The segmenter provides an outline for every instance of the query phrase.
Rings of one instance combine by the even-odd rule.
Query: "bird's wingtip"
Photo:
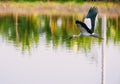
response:
[[[93,11],[94,9],[97,13],[98,12],[98,8],[95,6],[92,7],[88,10]]]

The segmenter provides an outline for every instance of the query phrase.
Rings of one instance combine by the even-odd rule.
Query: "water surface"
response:
[[[76,28],[75,21],[76,19],[83,20],[84,17],[76,16],[59,16],[53,15],[49,16],[45,15],[37,15],[21,16],[17,15],[15,16],[11,15],[8,15],[4,16],[0,16],[0,72],[0,84],[56,84],[102,84],[104,80],[107,84],[120,84],[120,66],[119,68],[120,60],[119,62],[120,56],[119,58],[120,51],[119,53],[120,47],[120,17],[106,17],[106,39],[105,46],[106,46],[104,51],[102,50],[103,48],[102,43],[104,42],[103,40],[91,37],[83,37],[75,38],[70,40],[65,38],[67,38],[74,34],[79,34],[80,30]],[[103,32],[102,31],[102,17],[98,17],[98,23],[97,23],[95,32],[102,36]],[[105,57],[105,59],[104,64],[102,60],[103,54],[101,53],[106,53],[104,57]],[[105,72],[103,75],[103,71]]]

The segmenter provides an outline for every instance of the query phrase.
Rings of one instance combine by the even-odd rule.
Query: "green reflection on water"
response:
[[[79,50],[81,49],[85,51],[85,52],[91,49],[92,43],[96,43],[101,44],[102,41],[98,39],[91,37],[82,37],[69,40],[65,38],[67,38],[72,35],[75,34],[79,34],[80,31],[77,27],[76,29],[75,20],[77,19],[81,20],[85,17],[71,16],[55,16],[37,15],[25,16],[21,16],[15,15],[17,16],[8,15],[6,16],[0,16],[0,34],[2,37],[2,39],[4,39],[9,42],[14,44],[17,47],[21,47],[23,52],[27,50],[31,51],[32,46],[34,46],[38,47],[39,43],[41,39],[39,38],[43,35],[45,35],[46,42],[45,40],[46,45],[48,45],[52,43],[53,47],[57,47],[63,45],[69,49],[73,49]],[[114,18],[107,18],[107,43],[111,40],[116,44],[120,43],[120,17],[116,17]],[[101,22],[102,21],[101,18],[98,18],[97,30],[96,28],[95,32],[97,32],[101,37],[102,33],[101,28],[102,27]]]
[[[107,21],[107,43],[109,40],[113,40],[114,44],[116,44],[120,43],[120,23],[119,25],[120,21],[120,17],[116,17],[114,18],[108,18]]]

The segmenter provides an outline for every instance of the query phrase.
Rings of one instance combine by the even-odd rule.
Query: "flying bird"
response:
[[[90,36],[102,39],[104,39],[97,34],[95,33],[94,32],[96,20],[96,17],[98,13],[98,9],[95,7],[91,7],[88,12],[87,16],[84,18],[84,22],[82,22],[78,20],[75,21],[77,22],[75,22],[78,28],[80,28],[81,31],[80,34],[71,36],[70,38],[73,38],[81,36]]]

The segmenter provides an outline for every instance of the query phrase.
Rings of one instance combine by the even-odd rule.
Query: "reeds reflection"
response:
[[[2,39],[14,44],[17,47],[21,47],[23,52],[24,52],[27,50],[31,51],[33,45],[37,47],[42,39],[39,38],[44,35],[46,40],[46,45],[48,45],[52,42],[53,47],[57,47],[56,48],[60,45],[61,47],[61,45],[68,48],[68,49],[72,49],[75,47],[76,51],[80,50],[80,49],[86,52],[87,51],[89,51],[93,42],[96,43],[101,44],[102,42],[101,40],[91,37],[83,37],[77,38],[70,40],[66,40],[66,38],[67,38],[73,34],[77,34],[81,31],[80,30],[76,28],[75,21],[77,19],[81,20],[85,17],[81,16],[61,16],[49,15],[51,16],[43,15],[36,15],[22,16],[16,15],[17,16],[9,15],[6,16],[0,16],[0,34],[2,37]],[[107,43],[109,43],[109,39],[110,40],[114,41],[115,44],[120,43],[120,22],[120,17],[116,17],[110,18],[111,17],[107,18]],[[103,35],[101,33],[101,17],[99,17],[97,26],[96,31],[99,35]]]

